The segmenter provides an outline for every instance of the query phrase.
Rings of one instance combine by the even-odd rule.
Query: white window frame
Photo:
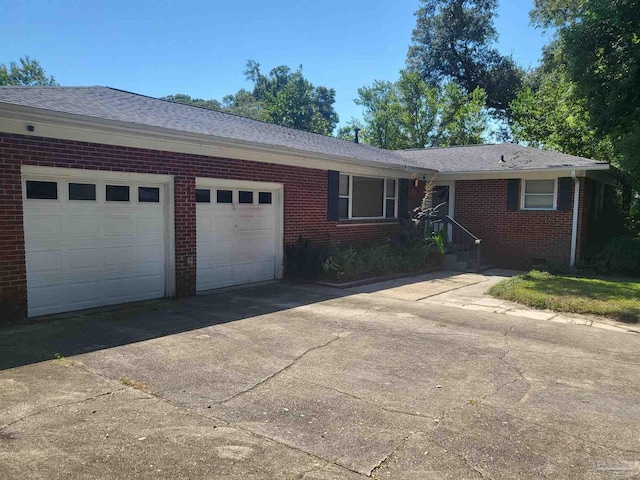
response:
[[[348,199],[348,218],[339,218],[339,220],[397,220],[398,216],[398,201],[399,179],[371,175],[351,174],[340,172],[340,175],[348,176],[349,191],[348,195],[339,195],[339,199]],[[382,216],[372,217],[354,217],[352,213],[352,208],[353,204],[352,200],[353,194],[353,179],[355,176],[360,177],[384,180],[383,189],[383,199],[382,197],[383,207]],[[392,217],[386,217],[386,207],[387,199],[394,199],[394,211]],[[394,197],[387,197],[387,181],[395,181]]]
[[[552,179],[554,181],[553,202],[552,207],[525,207],[525,200],[526,196],[547,196],[551,193],[543,193],[545,194],[537,193],[526,193],[526,181],[547,181],[551,179],[543,179],[539,178],[537,179],[521,179],[521,210],[532,210],[553,211],[557,210],[558,182],[558,178]]]

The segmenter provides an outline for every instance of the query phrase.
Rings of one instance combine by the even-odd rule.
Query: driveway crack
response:
[[[375,472],[379,470],[385,466],[393,456],[397,452],[404,447],[411,437],[415,435],[415,433],[411,432],[399,441],[397,445],[392,449],[390,453],[383,458],[369,473],[368,476],[375,479]]]
[[[333,391],[340,394],[374,407],[389,413],[404,415],[436,421],[440,420],[437,417],[420,414],[403,410],[399,410],[383,406],[348,392],[325,385],[314,382],[306,378],[302,378],[292,375],[297,379],[305,383],[321,388]]]
[[[307,355],[315,351],[329,346],[344,337],[340,335],[335,335],[334,338],[323,344],[312,347],[306,350],[295,358],[292,362],[268,376],[259,382],[246,389],[236,393],[225,399],[215,402],[215,404],[222,404],[233,400],[242,395],[252,391],[279,375],[285,372]]]
[[[78,404],[93,400],[104,396],[111,395],[116,392],[124,390],[127,387],[122,387],[106,392],[104,392],[81,399],[57,404],[49,406],[23,416],[8,423],[4,425],[0,426],[0,431],[4,430],[9,427],[15,424],[25,420],[32,417],[39,415],[50,410],[70,405]]]

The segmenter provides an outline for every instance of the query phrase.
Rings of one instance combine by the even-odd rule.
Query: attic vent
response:
[[[504,155],[501,155],[500,161],[501,163],[505,163]]]

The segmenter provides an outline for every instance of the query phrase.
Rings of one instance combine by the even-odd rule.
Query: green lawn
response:
[[[549,309],[554,311],[601,315],[622,321],[635,323],[640,321],[640,282],[636,281],[601,278],[596,278],[561,276],[533,270],[527,273],[501,281],[490,289],[489,293],[495,297],[542,309]]]

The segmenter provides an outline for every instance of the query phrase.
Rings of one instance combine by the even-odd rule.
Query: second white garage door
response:
[[[200,291],[269,280],[280,277],[282,242],[280,238],[280,206],[281,184],[244,183],[231,181],[216,181],[208,179],[198,179],[196,192],[197,232],[197,290]]]

